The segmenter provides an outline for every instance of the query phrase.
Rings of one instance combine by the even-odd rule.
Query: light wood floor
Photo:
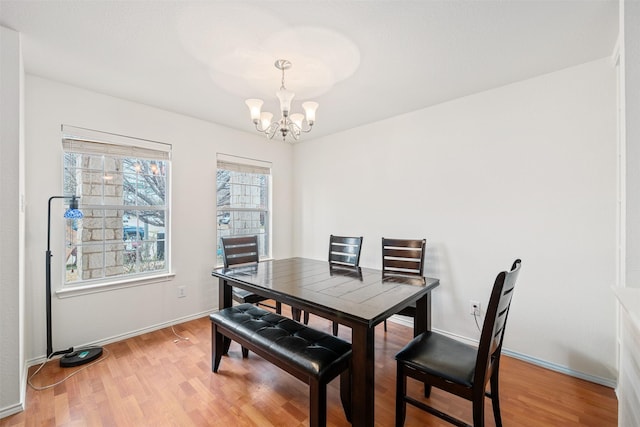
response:
[[[228,357],[223,358],[218,375],[211,372],[210,323],[207,317],[175,326],[175,331],[189,341],[177,340],[170,327],[105,346],[107,354],[102,362],[83,370],[57,386],[41,391],[28,387],[26,393],[26,411],[0,420],[0,426],[300,426],[307,425],[308,389],[305,384],[253,354],[242,360],[239,346],[233,342]],[[617,425],[617,400],[612,389],[557,373],[503,355],[500,386],[503,422],[505,426],[585,426],[604,427]],[[376,426],[394,426],[395,376],[394,354],[411,338],[411,329],[389,321],[388,333],[384,333],[381,325],[376,330]],[[470,422],[471,412],[469,403],[434,389],[430,402]],[[348,426],[339,399],[338,379],[328,386],[328,424],[334,426]],[[48,363],[31,382],[37,386],[55,383],[78,368],[60,369],[56,361]],[[409,405],[406,426],[448,426],[450,425]],[[326,320],[313,316],[310,324],[329,333],[332,325]],[[485,413],[488,426],[495,426],[488,398]],[[350,340],[350,329],[340,326],[340,336]],[[411,382],[409,389],[419,396],[418,384]]]

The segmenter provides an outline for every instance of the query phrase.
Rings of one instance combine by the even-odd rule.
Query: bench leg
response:
[[[343,371],[340,375],[340,394],[341,400],[347,421],[351,422],[351,408],[352,410],[351,401],[351,379],[350,368],[349,370]]]
[[[309,427],[326,427],[326,406],[327,402],[326,388],[326,384],[321,383],[314,379],[311,379],[309,386],[310,410],[309,414],[310,418],[309,423]]]
[[[224,341],[228,340],[219,332],[216,324],[212,322],[212,371],[217,372],[219,367],[222,355],[226,353],[226,349],[228,349],[227,343]]]

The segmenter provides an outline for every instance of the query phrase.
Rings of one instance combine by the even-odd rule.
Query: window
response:
[[[79,195],[83,218],[78,220],[67,220],[66,231],[65,285],[70,286],[137,278],[167,273],[170,265],[168,257],[169,239],[168,230],[169,210],[168,185],[171,149],[170,145],[67,126],[63,127],[64,175],[64,195]]]
[[[221,237],[234,236],[257,235],[258,239],[260,258],[267,258],[271,256],[270,233],[270,198],[271,176],[271,163],[219,154],[217,161],[217,261],[219,266],[223,264],[221,244]]]

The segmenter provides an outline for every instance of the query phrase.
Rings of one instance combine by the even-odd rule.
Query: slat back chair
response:
[[[404,239],[386,238],[382,237],[382,270],[383,278],[391,278],[395,276],[423,278],[426,239]],[[404,316],[415,317],[416,313],[416,306],[412,305],[396,313]],[[387,322],[385,319],[384,324],[384,330],[387,331]]]
[[[472,346],[434,332],[426,332],[416,337],[396,355],[397,365],[396,409],[396,426],[403,426],[406,415],[406,402],[456,425],[469,427],[466,423],[407,395],[407,378],[410,377],[425,383],[425,397],[429,397],[431,386],[436,387],[472,402],[473,418],[473,427],[484,427],[484,396],[491,398],[496,427],[502,427],[499,402],[498,377],[502,345],[511,302],[516,281],[520,270],[521,260],[516,259],[509,272],[503,271],[497,275],[492,290],[482,330],[478,349]],[[486,392],[486,384],[490,382],[490,393]]]
[[[226,237],[221,237],[224,267],[227,268],[231,266],[243,264],[258,263],[259,261],[259,252],[257,236]]]
[[[359,266],[359,263],[363,238],[362,236],[358,237],[354,237],[330,235],[328,258],[329,263],[335,265],[343,265],[353,267]]]
[[[331,268],[337,268],[344,267],[349,268],[358,267],[359,263],[363,237],[340,236],[330,235],[330,240],[328,254],[328,261]],[[302,313],[300,309],[296,308],[292,308],[292,315],[293,319],[299,321]],[[337,337],[338,331],[338,323],[333,321],[333,335]],[[308,324],[309,320],[309,313],[305,311],[303,320],[304,324]]]
[[[424,270],[424,260],[426,243],[426,239],[392,239],[382,237],[383,271],[383,275],[418,276],[422,277]]]
[[[259,262],[259,256],[258,237],[254,235],[255,236],[226,237],[221,237],[224,267],[227,268],[238,265],[245,264],[254,264]],[[269,298],[266,298],[261,296],[239,288],[233,287],[232,298],[239,303],[247,303],[264,305],[275,309],[279,315],[281,312],[281,304],[277,301],[275,307],[261,303]]]
[[[257,235],[251,236],[221,237],[224,267],[228,268],[232,266],[256,264],[259,262],[259,249]],[[264,303],[268,298],[256,294],[240,288],[232,287],[232,299],[239,303],[248,303],[256,305],[262,305],[274,309],[279,315],[281,312],[281,302],[275,301],[275,307]],[[242,346],[242,354],[246,359],[249,350]]]
[[[329,266],[335,266],[358,267],[359,263],[363,238],[362,236],[358,237],[342,236],[330,235],[330,239],[328,257]],[[333,335],[338,336],[338,323],[334,321],[333,324]],[[305,320],[308,320],[308,313],[305,313]]]

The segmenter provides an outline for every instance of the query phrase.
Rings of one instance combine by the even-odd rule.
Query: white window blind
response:
[[[67,125],[63,125],[62,128],[64,150],[77,153],[103,155],[123,157],[164,160],[170,160],[172,145],[164,143],[120,135],[81,128]]]

